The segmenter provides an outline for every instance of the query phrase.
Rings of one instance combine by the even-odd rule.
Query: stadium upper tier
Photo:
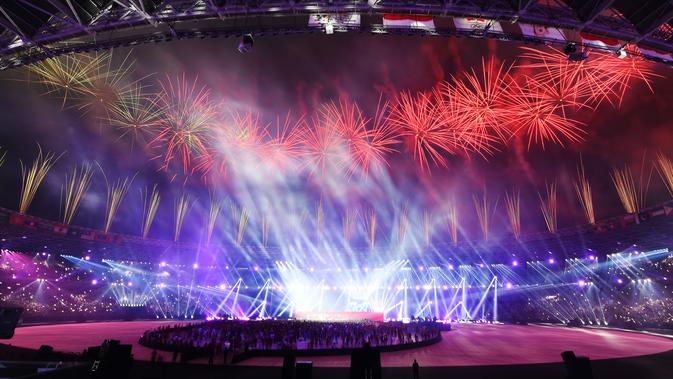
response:
[[[380,33],[483,37],[539,43],[562,43],[573,42],[589,47],[615,51],[622,49],[660,61],[673,62],[673,46],[671,20],[673,16],[673,4],[665,0],[634,1],[630,0],[535,0],[451,1],[431,0],[420,2],[396,0],[307,1],[301,0],[275,1],[173,0],[7,0],[0,5],[0,69],[5,69],[68,53],[103,49],[176,39],[238,36],[249,33],[256,36],[324,31],[328,33],[350,31]]]
[[[498,235],[488,241],[460,238],[457,244],[452,244],[449,238],[435,237],[431,245],[405,250],[405,257],[393,257],[429,263],[445,264],[451,262],[473,264],[481,262],[510,264],[513,259],[527,260],[547,260],[551,254],[558,260],[566,258],[581,258],[591,254],[601,256],[629,250],[655,250],[664,247],[673,248],[673,202],[635,214],[625,215],[601,221],[595,225],[580,225],[559,230],[557,233],[539,233],[523,235],[517,240],[510,232]],[[111,233],[74,226],[67,226],[47,220],[0,208],[0,249],[37,253],[44,252],[81,257],[89,255],[98,259],[123,259],[156,261],[163,259],[173,261],[178,257],[190,265],[200,251],[210,251],[227,260],[227,264],[249,266],[255,265],[272,267],[276,261],[284,259],[283,246],[237,245],[225,239],[214,239],[211,245],[194,242],[175,242],[166,240],[144,239],[138,236]],[[395,246],[391,243],[376,245],[372,251],[366,244],[344,247],[342,254],[333,251],[334,256],[350,255],[355,263],[366,265],[367,259],[378,252],[394,253]],[[311,265],[308,254],[296,257],[302,265]],[[310,251],[312,244],[319,244],[320,237],[316,237],[316,241],[307,241],[306,251]]]

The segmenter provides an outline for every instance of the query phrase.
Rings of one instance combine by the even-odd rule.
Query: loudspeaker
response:
[[[15,329],[20,319],[23,309],[19,307],[0,307],[0,339],[9,339],[13,337]]]
[[[282,373],[281,378],[284,379],[293,379],[294,376],[295,364],[296,359],[294,355],[285,355],[283,360]]]
[[[300,361],[296,363],[296,379],[311,379],[312,377],[312,362],[310,361]]]

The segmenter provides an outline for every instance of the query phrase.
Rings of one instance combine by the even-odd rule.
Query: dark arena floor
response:
[[[452,325],[453,330],[442,333],[442,341],[430,346],[381,354],[381,362],[386,378],[410,377],[410,364],[415,358],[422,368],[423,378],[464,377],[503,377],[530,378],[543,376],[547,378],[565,377],[565,371],[561,363],[560,352],[572,349],[577,355],[590,357],[596,378],[625,378],[629,377],[648,378],[662,378],[673,369],[673,339],[644,333],[606,329],[580,328],[540,325],[479,324],[462,323]],[[140,377],[154,374],[160,369],[157,364],[149,362],[152,350],[138,344],[138,339],[145,330],[175,323],[170,321],[130,321],[28,326],[17,328],[15,336],[9,342],[14,346],[38,349],[44,343],[64,352],[79,352],[108,338],[118,339],[123,343],[133,345],[133,354],[136,361],[134,373]],[[208,377],[227,372],[225,377],[258,378],[280,376],[281,357],[255,357],[228,367],[222,366],[222,358],[216,358],[214,367],[209,367],[204,357],[183,365],[165,364],[171,367],[165,378],[187,377],[179,373],[188,370],[190,377]],[[311,361],[314,367],[314,377],[347,378],[350,356],[322,356],[318,357],[300,357],[296,359]],[[170,353],[163,352],[164,361],[170,361]]]

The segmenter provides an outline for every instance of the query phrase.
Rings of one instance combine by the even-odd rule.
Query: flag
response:
[[[590,33],[580,32],[579,35],[581,39],[581,42],[583,45],[608,49],[617,49],[622,48],[625,44],[625,42],[614,38],[595,35]]]
[[[524,36],[547,39],[552,40],[565,41],[566,37],[563,31],[557,28],[544,26],[540,25],[532,24],[519,23],[519,25],[521,32]]]
[[[456,28],[460,30],[477,30],[493,32],[498,32],[502,33],[503,31],[501,24],[497,21],[483,18],[474,18],[470,17],[466,18],[454,17],[453,19]]]
[[[402,28],[425,29],[435,29],[434,21],[432,16],[414,15],[386,14],[383,17],[383,23],[385,27],[390,28]]]

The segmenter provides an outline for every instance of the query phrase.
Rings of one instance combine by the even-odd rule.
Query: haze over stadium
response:
[[[0,7],[0,315],[21,314],[21,325],[0,345],[0,361],[72,361],[72,375],[90,374],[88,359],[104,363],[90,375],[198,377],[221,372],[232,377],[276,376],[294,371],[294,357],[312,361],[307,373],[305,364],[296,364],[296,377],[585,377],[589,357],[595,377],[664,377],[670,368],[673,295],[673,131],[668,116],[673,101],[671,4],[646,0],[640,7],[627,2],[528,1],[477,7],[472,2],[404,5],[403,2],[21,1]],[[108,341],[97,353],[78,353],[107,339],[129,343],[141,363],[125,371],[104,354],[120,347]],[[41,345],[50,345],[59,354],[31,356]]]

